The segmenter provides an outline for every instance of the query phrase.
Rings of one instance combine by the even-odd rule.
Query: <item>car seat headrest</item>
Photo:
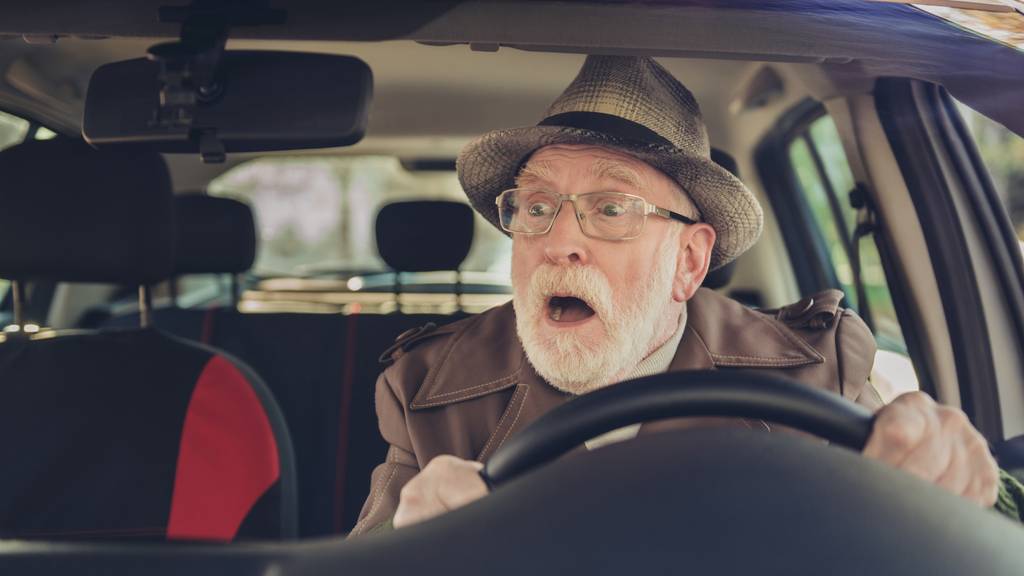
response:
[[[253,212],[247,204],[233,199],[209,196],[198,191],[177,195],[174,200],[177,236],[174,273],[178,275],[187,274],[237,274],[250,270],[255,260],[257,240]]]
[[[702,285],[707,288],[712,289],[717,289],[725,286],[730,282],[735,270],[735,261],[708,273]],[[718,149],[711,148],[711,159],[716,163],[727,170],[738,178],[740,177],[736,160],[730,155]]]
[[[155,152],[136,149],[98,151],[79,140],[58,138],[51,140],[26,142],[0,152],[0,251],[0,277],[16,280],[36,280],[133,284],[152,284],[169,277],[173,269],[174,238],[170,176],[163,158]]]
[[[457,270],[468,255],[474,236],[474,213],[468,204],[449,201],[407,201],[388,204],[379,211],[376,221],[376,235],[378,251],[388,266],[397,271],[410,272]]]

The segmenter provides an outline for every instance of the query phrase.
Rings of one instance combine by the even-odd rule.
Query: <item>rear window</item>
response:
[[[452,170],[408,171],[396,157],[384,156],[329,157],[298,156],[261,158],[237,166],[209,182],[208,192],[213,195],[235,197],[248,202],[254,210],[260,243],[253,272],[260,277],[282,276],[299,277],[370,274],[389,270],[377,253],[374,224],[380,207],[395,201],[435,199],[467,201],[456,176]],[[510,240],[477,214],[474,244],[461,269],[508,282],[512,246]]]

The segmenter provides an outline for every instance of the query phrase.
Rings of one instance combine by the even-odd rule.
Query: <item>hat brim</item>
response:
[[[708,158],[692,155],[672,146],[657,145],[622,139],[586,129],[552,126],[532,126],[490,132],[473,141],[462,150],[457,161],[458,176],[471,205],[493,225],[500,229],[495,198],[503,191],[513,187],[519,169],[532,153],[546,146],[560,144],[585,144],[602,146],[626,153],[658,169],[680,185],[689,195],[701,211],[702,219],[715,229],[717,238],[712,253],[710,267],[716,269],[730,262],[751,247],[759,239],[763,224],[762,208],[754,196],[738,178]]]

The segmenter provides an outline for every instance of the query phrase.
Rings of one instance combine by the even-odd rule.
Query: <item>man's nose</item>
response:
[[[548,261],[557,265],[586,265],[589,260],[586,244],[586,236],[583,234],[575,212],[575,207],[570,201],[565,201],[556,217],[551,229],[545,237],[545,256]]]

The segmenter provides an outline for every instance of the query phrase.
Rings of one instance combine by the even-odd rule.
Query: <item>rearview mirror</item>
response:
[[[351,56],[273,51],[225,51],[217,69],[215,90],[190,93],[187,71],[183,81],[181,70],[170,70],[154,59],[141,58],[102,65],[93,73],[87,93],[83,126],[83,137],[96,148],[117,144],[147,145],[161,152],[201,152],[207,161],[219,161],[224,153],[343,146],[356,143],[364,136],[372,90],[372,72],[362,60]],[[187,87],[170,92],[168,85]]]

